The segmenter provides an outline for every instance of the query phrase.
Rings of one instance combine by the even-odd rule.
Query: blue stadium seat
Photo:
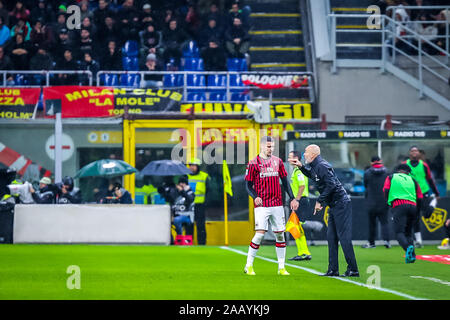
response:
[[[133,87],[137,88],[140,87],[140,82],[141,78],[139,74],[122,74],[120,78],[120,85],[122,86],[129,87]]]
[[[237,92],[233,92],[231,96],[231,101],[249,101],[250,99],[249,95],[248,94],[244,94]]]
[[[227,81],[226,75],[209,75],[208,77],[207,84],[208,86],[215,87],[226,87]]]
[[[204,69],[204,63],[202,58],[185,58],[184,70],[189,71],[203,71]]]
[[[164,87],[179,87],[183,86],[183,74],[165,74],[163,78],[163,83]]]
[[[28,85],[28,81],[25,76],[26,75],[20,74],[16,74],[14,78],[14,84],[17,86],[23,86]]]
[[[198,86],[196,87],[202,86],[202,87],[206,86],[205,81],[205,77],[204,75],[192,74],[188,74],[187,77],[187,86]],[[203,90],[205,89],[200,89]],[[198,91],[197,89],[196,91]]]
[[[206,96],[204,92],[189,92],[187,95],[187,100],[190,101],[207,101]]]
[[[138,44],[136,41],[130,40],[126,42],[125,43],[122,49],[122,52],[124,56],[133,57],[137,57],[139,53],[139,49]]]
[[[170,58],[168,62],[166,63],[165,68],[166,71],[170,70],[171,71],[180,69],[179,68],[179,66],[174,58]]]
[[[200,55],[199,49],[197,44],[196,41],[191,40],[185,47],[183,50],[183,57],[188,58],[198,58]]]
[[[119,84],[119,78],[118,74],[101,74],[100,77],[100,83],[105,86],[118,86]]]
[[[213,91],[215,92],[211,92],[209,96],[209,101],[227,101],[226,95],[226,91]]]
[[[241,92],[247,88],[247,86],[243,84],[239,75],[235,74],[231,74],[230,77],[230,87],[242,87],[242,89],[238,88],[230,89],[231,92]]]
[[[139,71],[139,62],[138,57],[123,57],[122,60],[123,65],[123,69],[126,71]]]
[[[228,58],[227,61],[227,67],[228,71],[247,71],[247,64],[246,59],[242,58],[243,59],[235,58]]]

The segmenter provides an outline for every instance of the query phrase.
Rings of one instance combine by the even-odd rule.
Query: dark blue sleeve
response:
[[[324,188],[317,200],[320,204],[325,204],[327,198],[328,200],[331,194],[336,188],[336,180],[334,176],[334,173],[331,167],[325,165],[321,165],[317,171],[317,174],[324,186]]]

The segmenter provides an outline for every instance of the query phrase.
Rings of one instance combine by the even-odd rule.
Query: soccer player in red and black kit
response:
[[[260,154],[250,161],[248,164],[245,178],[246,182],[246,188],[249,194],[254,200],[255,234],[250,244],[247,258],[247,262],[244,271],[247,275],[255,275],[253,268],[253,262],[262,241],[265,233],[268,229],[268,223],[270,222],[274,233],[276,237],[276,252],[278,260],[278,274],[283,275],[289,275],[285,268],[286,243],[284,238],[285,226],[285,218],[280,181],[281,178],[284,187],[290,198],[290,206],[291,210],[296,210],[299,204],[293,195],[287,179],[287,173],[281,159],[273,155],[274,142],[271,137],[263,136],[260,142]]]

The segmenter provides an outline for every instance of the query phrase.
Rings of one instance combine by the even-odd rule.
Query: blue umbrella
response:
[[[192,173],[182,162],[174,160],[159,160],[155,161],[152,161],[145,166],[140,173],[147,176],[172,176],[192,174]]]

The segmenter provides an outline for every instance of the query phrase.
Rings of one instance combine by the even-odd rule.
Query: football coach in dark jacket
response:
[[[289,161],[292,164],[297,166],[307,177],[311,179],[316,186],[320,194],[316,202],[314,215],[319,210],[328,205],[330,209],[328,213],[328,225],[327,238],[329,250],[329,261],[328,270],[323,276],[339,276],[338,251],[338,242],[341,244],[348,267],[346,271],[342,276],[349,277],[359,277],[359,273],[352,243],[352,210],[350,198],[343,187],[330,164],[320,156],[320,150],[319,146],[313,144],[305,147],[304,158],[305,166],[296,158]]]

